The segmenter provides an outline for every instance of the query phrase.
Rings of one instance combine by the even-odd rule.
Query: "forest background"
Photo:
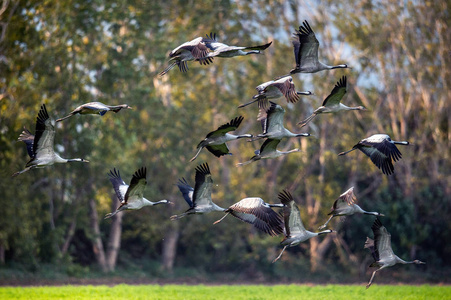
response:
[[[170,221],[168,217],[188,208],[175,184],[182,176],[194,185],[194,169],[199,163],[209,162],[214,182],[213,200],[224,208],[245,197],[258,196],[270,203],[277,203],[277,193],[286,188],[291,190],[299,206],[306,228],[313,230],[325,222],[333,200],[353,185],[360,205],[367,210],[385,213],[381,220],[391,233],[394,251],[402,258],[426,261],[428,265],[394,268],[377,281],[399,280],[437,282],[450,280],[451,247],[448,241],[451,234],[450,136],[451,56],[449,1],[342,0],[338,1],[99,1],[95,0],[41,1],[2,0],[0,11],[0,282],[36,275],[62,277],[122,276],[153,280],[179,278],[206,280],[283,282],[292,281],[351,282],[367,280],[371,256],[363,247],[366,237],[371,236],[373,217],[360,215],[329,223],[338,233],[319,237],[287,250],[279,262],[270,264],[280,250],[281,237],[269,237],[232,217],[212,226],[223,214],[215,213]],[[346,63],[353,68],[293,75],[297,90],[309,90],[316,93],[288,106],[283,98],[277,101],[286,109],[285,124],[292,131],[310,132],[314,137],[281,141],[281,149],[301,148],[302,152],[241,167],[235,165],[250,158],[261,143],[240,141],[230,143],[232,155],[218,159],[206,151],[190,164],[197,143],[210,131],[240,115],[245,116],[238,133],[260,133],[256,105],[238,109],[238,105],[251,100],[257,85],[287,73],[295,65],[290,37],[305,19],[310,23],[320,42],[320,60],[328,64]],[[68,164],[36,169],[12,179],[10,175],[23,168],[28,159],[25,146],[16,141],[24,125],[33,132],[40,105],[44,103],[53,119],[64,116],[80,104],[98,100],[109,105],[128,103],[134,109],[98,116],[76,116],[56,125],[55,149],[64,157],[84,157],[90,164]],[[163,77],[156,76],[166,65],[169,51],[184,42],[215,31],[219,40],[232,45],[256,45],[273,42],[263,54],[229,59],[216,58],[211,66],[202,66],[192,61],[186,74],[174,69]],[[144,195],[151,200],[169,199],[176,205],[148,207],[103,221],[103,216],[117,207],[118,202],[106,173],[116,167],[128,184],[132,173],[146,165],[148,184]],[[340,158],[337,153],[349,149],[361,139],[377,133],[387,133],[395,140],[408,140],[412,145],[402,148],[403,159],[395,164],[395,175],[385,177],[361,151]],[[343,102],[350,106],[364,105],[369,111],[321,115],[301,131],[296,125],[318,107],[342,75],[348,77],[348,92]]]

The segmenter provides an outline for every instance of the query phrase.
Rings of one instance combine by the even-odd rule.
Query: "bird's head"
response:
[[[361,110],[368,110],[363,106],[358,106],[358,109]]]
[[[414,260],[413,263],[416,264],[425,264],[427,263],[418,260]]]
[[[124,104],[121,106],[125,109],[132,109],[132,107],[126,104]]]
[[[378,213],[378,216],[386,216],[384,214]]]
[[[76,158],[74,159],[69,159],[66,161],[71,162],[80,162],[89,163],[89,161],[85,159],[81,158]]]

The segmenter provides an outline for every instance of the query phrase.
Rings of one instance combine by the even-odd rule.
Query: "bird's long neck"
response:
[[[394,144],[409,145],[409,142],[405,141],[393,141]]]
[[[247,138],[251,138],[254,136],[251,134],[244,134],[242,135],[238,135],[234,136],[237,138],[235,139]]]
[[[268,206],[273,207],[284,207],[284,204],[269,204],[268,202]]]
[[[347,68],[349,67],[345,64],[341,64],[341,65],[332,66],[328,66],[328,69],[334,69],[343,68]]]
[[[331,233],[333,231],[331,230],[326,230],[322,231],[319,232],[315,234],[317,235],[320,235],[328,233]]]
[[[115,112],[116,113],[120,111],[121,109],[126,108],[126,105],[122,104],[122,105],[111,106],[107,106],[110,110]]]
[[[396,255],[396,259],[397,263],[404,264],[413,264],[416,262],[414,261],[406,261],[402,259],[397,256]]]
[[[58,161],[61,163],[72,162],[85,162],[87,161],[81,158],[67,159],[63,159],[62,157],[62,161]]]
[[[313,93],[309,91],[305,92],[302,92],[296,91],[296,94],[301,95],[312,95]]]
[[[306,137],[311,135],[307,133],[297,133],[299,134],[294,134],[293,133],[294,137],[299,137],[303,136]]]
[[[152,205],[164,204],[169,203],[169,201],[165,199],[155,202],[154,201]]]

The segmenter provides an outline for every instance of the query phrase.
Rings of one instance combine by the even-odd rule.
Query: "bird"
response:
[[[270,102],[271,105],[265,114],[267,116],[261,120],[262,130],[263,128],[263,133],[258,135],[250,141],[252,141],[263,138],[275,139],[280,140],[284,138],[299,137],[303,136],[307,137],[311,135],[308,133],[293,133],[284,127],[283,122],[284,115],[285,113],[285,109],[279,105],[271,101]]]
[[[392,160],[397,161],[401,159],[402,155],[396,146],[396,144],[405,145],[409,145],[409,142],[405,141],[394,141],[386,134],[375,134],[358,142],[353,148],[347,151],[337,154],[340,156],[345,155],[350,152],[354,150],[358,149],[368,156],[371,160],[378,168],[382,170],[383,174],[390,175],[394,173],[394,168]]]
[[[306,230],[304,226],[300,215],[300,211],[294,200],[293,196],[287,190],[283,190],[283,191],[279,193],[278,197],[282,204],[284,204],[283,210],[283,214],[285,227],[285,237],[280,244],[284,247],[279,255],[271,262],[275,263],[280,258],[287,247],[295,246],[313,237],[320,235],[335,232],[331,230],[326,230],[318,232],[311,232]]]
[[[244,119],[242,116],[240,116],[233,119],[228,123],[222,125],[215,130],[207,134],[206,138],[200,142],[197,146],[197,152],[193,158],[189,161],[191,162],[197,158],[201,151],[204,147],[213,154],[217,157],[225,155],[231,155],[228,147],[226,144],[226,142],[238,139],[245,138],[251,138],[254,136],[251,134],[235,135],[228,133],[228,132],[236,130]]]
[[[319,43],[313,31],[307,21],[305,20],[296,32],[297,33],[293,33],[294,36],[292,40],[296,65],[294,69],[292,69],[288,75],[284,75],[286,76],[298,73],[315,73],[323,70],[327,70],[341,68],[349,68],[347,64],[341,64],[334,66],[330,66],[318,61],[318,53]]]
[[[303,121],[298,123],[301,128],[307,124],[317,115],[323,113],[333,113],[341,111],[352,110],[366,110],[366,108],[362,106],[353,107],[349,107],[345,105],[340,102],[346,92],[347,78],[346,76],[343,76],[336,84],[332,91],[323,102],[321,106],[314,111],[313,114]]]
[[[260,54],[264,50],[268,48],[272,43],[272,42],[263,45],[251,46],[247,47],[237,46],[230,46],[226,44],[217,41],[215,33],[210,33],[210,35],[206,35],[205,44],[212,52],[207,53],[207,57],[219,57],[228,58],[238,56],[244,56],[252,54]]]
[[[126,104],[117,105],[115,106],[106,105],[100,102],[90,102],[79,106],[68,115],[62,118],[56,120],[56,122],[59,122],[71,117],[72,116],[78,114],[98,114],[102,116],[108,112],[108,111],[112,111],[116,113],[120,111],[122,109],[131,109],[133,108]]]
[[[427,263],[417,260],[409,261],[405,261],[400,258],[396,255],[394,253],[391,246],[391,234],[387,230],[382,224],[378,217],[376,219],[371,227],[374,236],[374,240],[367,237],[364,248],[368,248],[371,252],[374,259],[374,262],[368,267],[380,267],[373,272],[370,280],[366,287],[368,289],[371,285],[373,280],[376,273],[377,272],[385,268],[390,267],[398,263],[403,264],[425,264]]]
[[[276,149],[278,144],[280,143],[280,139],[269,139],[268,137],[262,145],[260,149],[255,151],[255,155],[248,161],[242,163],[238,163],[237,166],[239,166],[246,165],[258,160],[263,159],[274,158],[291,153],[300,151],[298,148],[287,151],[280,151]]]
[[[354,193],[354,187],[352,187],[343,193],[335,200],[330,213],[327,215],[331,215],[327,222],[323,225],[318,228],[320,231],[326,227],[333,217],[340,216],[349,216],[358,213],[370,215],[380,216],[384,216],[383,214],[376,212],[368,212],[364,210],[358,205],[355,202],[357,201],[356,197]]]
[[[219,211],[223,212],[227,210],[219,206],[212,202],[211,195],[212,188],[213,182],[211,174],[210,169],[207,162],[196,167],[195,181],[195,185],[194,189],[190,186],[184,178],[180,179],[177,185],[183,196],[186,201],[190,207],[183,213],[178,215],[174,215],[169,218],[172,220],[176,220],[181,218],[187,215],[194,214],[203,214],[208,213],[214,211]]]
[[[258,101],[258,107],[263,109],[267,108],[269,99],[276,99],[281,97],[285,97],[287,103],[295,103],[300,99],[299,95],[312,95],[313,93],[309,91],[303,92],[296,91],[293,81],[291,76],[287,76],[279,79],[270,81],[263,83],[256,87],[258,94],[254,95],[252,101],[241,105],[237,107],[240,108],[244,107]]]
[[[119,212],[125,210],[137,210],[143,207],[148,206],[152,206],[160,204],[170,204],[171,202],[165,199],[157,202],[153,202],[143,197],[143,193],[145,188],[147,184],[146,177],[147,172],[146,167],[142,167],[136,171],[133,175],[129,186],[122,179],[119,171],[115,168],[108,173],[111,182],[115,191],[117,197],[121,203],[119,207],[113,212],[105,215],[104,219],[111,218]]]
[[[40,108],[36,122],[36,126],[35,135],[34,135],[24,127],[24,131],[20,135],[18,139],[19,141],[23,141],[26,145],[28,153],[31,159],[26,163],[26,168],[13,174],[12,177],[15,177],[34,168],[40,168],[52,165],[56,163],[81,162],[88,163],[88,160],[82,158],[64,159],[54,152],[54,142],[55,130],[54,126],[55,122],[49,116],[45,104],[42,104]]]
[[[258,197],[247,197],[234,204],[224,211],[226,214],[220,219],[212,224],[216,224],[220,222],[229,214],[243,221],[253,225],[256,228],[272,236],[273,236],[283,233],[283,221],[280,215],[274,211],[271,207],[283,207],[283,204],[271,204],[264,202],[264,200]]]
[[[159,76],[163,76],[176,65],[178,66],[181,72],[187,72],[188,68],[187,61],[191,61],[196,60],[202,65],[207,65],[213,62],[213,57],[207,57],[208,53],[212,51],[207,47],[206,42],[211,41],[208,37],[206,38],[202,37],[198,37],[188,42],[186,42],[172,50],[169,55],[169,60],[170,64],[162,71],[159,74]]]

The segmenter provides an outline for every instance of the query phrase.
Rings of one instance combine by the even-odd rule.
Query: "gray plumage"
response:
[[[238,163],[237,166],[239,166],[246,165],[258,160],[265,159],[276,158],[281,156],[284,155],[300,151],[298,148],[287,151],[281,151],[277,150],[277,147],[280,142],[280,139],[269,139],[268,137],[262,145],[260,149],[260,150],[255,151],[255,155],[249,160],[245,162],[241,163]]]
[[[280,140],[284,138],[301,137],[307,137],[311,135],[308,133],[293,133],[284,127],[284,119],[285,109],[281,106],[275,103],[270,101],[271,106],[269,108],[265,113],[266,117],[261,120],[261,122],[263,133],[256,135],[258,136],[250,141],[252,141],[263,138],[266,138]]]
[[[318,228],[320,230],[324,229],[332,219],[333,217],[340,216],[348,216],[352,215],[356,213],[371,215],[378,216],[384,216],[383,214],[376,212],[370,212],[363,210],[360,206],[355,203],[357,201],[356,197],[354,193],[354,186],[347,190],[347,191],[340,195],[340,197],[335,200],[330,213],[327,215],[331,215],[327,222],[323,225]]]
[[[143,197],[143,193],[145,188],[147,184],[146,175],[146,168],[142,167],[136,171],[133,175],[129,186],[122,179],[120,175],[119,170],[114,169],[109,171],[109,178],[112,184],[115,191],[116,195],[119,200],[121,204],[114,212],[106,214],[104,218],[111,218],[119,212],[125,210],[137,210],[143,207],[148,206],[152,206],[160,204],[168,204],[171,202],[165,199],[157,202],[153,202]]]
[[[207,35],[206,47],[208,47],[212,52],[207,53],[207,57],[221,57],[226,58],[238,56],[244,56],[252,54],[260,54],[264,50],[268,48],[272,43],[272,42],[262,45],[244,47],[242,46],[231,46],[217,41],[216,34],[210,32],[210,35]]]
[[[213,154],[217,157],[225,155],[231,155],[228,147],[226,144],[226,142],[238,139],[245,138],[250,138],[254,137],[251,134],[235,135],[228,133],[228,132],[236,130],[239,126],[244,118],[240,116],[231,120],[230,122],[220,126],[218,129],[207,134],[206,138],[200,142],[197,146],[197,151],[194,157],[189,161],[191,162],[197,158],[201,151],[204,147]]]
[[[285,237],[281,244],[284,247],[280,254],[273,261],[273,263],[277,261],[282,255],[286,248],[298,245],[298,244],[316,236],[333,232],[332,230],[326,230],[319,232],[315,232],[307,231],[304,226],[300,215],[300,211],[294,200],[292,196],[288,191],[284,190],[278,196],[282,204],[284,204],[283,210],[285,229]]]
[[[394,168],[392,160],[396,162],[402,158],[401,152],[397,149],[396,144],[405,145],[409,145],[409,142],[405,141],[394,141],[386,134],[376,134],[361,140],[358,144],[354,145],[352,149],[338,154],[340,156],[345,155],[350,152],[354,150],[358,149],[368,156],[371,160],[378,168],[382,170],[383,174],[390,175],[394,173]]]
[[[33,135],[24,126],[24,131],[19,135],[19,140],[24,142],[26,145],[28,154],[31,158],[26,165],[26,168],[21,171],[15,173],[11,176],[14,177],[35,168],[40,168],[52,165],[55,163],[82,162],[90,162],[82,158],[66,159],[61,157],[54,152],[54,142],[55,130],[54,126],[55,122],[50,118],[46,109],[45,105],[44,103],[41,107],[37,117],[35,135]]]
[[[217,205],[212,201],[211,196],[213,182],[209,167],[207,162],[196,167],[195,185],[194,189],[187,183],[185,179],[180,180],[177,184],[185,200],[188,204],[190,206],[188,210],[183,213],[179,215],[175,215],[171,216],[171,220],[176,220],[181,218],[187,215],[194,214],[203,214],[208,213],[214,211],[223,211],[227,210]]]
[[[104,104],[100,102],[90,102],[79,106],[75,109],[68,115],[62,118],[56,120],[56,122],[59,122],[71,117],[72,116],[78,114],[98,114],[102,116],[108,112],[108,111],[112,111],[116,113],[120,111],[122,109],[131,109],[131,107],[126,104],[117,105],[113,106]]]
[[[341,111],[354,110],[367,110],[363,106],[349,107],[345,105],[340,102],[346,93],[347,79],[344,75],[336,84],[332,91],[328,96],[323,102],[321,106],[314,111],[313,114],[303,121],[297,123],[302,127],[306,125],[315,117],[319,114],[324,113],[333,113]]]
[[[229,214],[243,221],[253,225],[256,228],[272,236],[278,235],[283,232],[283,221],[280,215],[272,210],[272,207],[283,207],[283,204],[271,204],[264,202],[260,197],[249,197],[243,199],[229,207],[229,208],[225,210],[226,215],[214,223],[215,224],[219,223]]]
[[[368,237],[365,243],[364,248],[368,248],[371,252],[375,261],[369,267],[380,267],[373,272],[370,280],[366,287],[368,289],[371,285],[373,280],[376,273],[377,272],[385,268],[390,267],[398,263],[403,264],[426,264],[418,260],[409,261],[405,261],[400,258],[396,255],[394,253],[391,246],[391,235],[387,230],[382,224],[378,218],[376,219],[371,227],[374,235],[374,241]]]

